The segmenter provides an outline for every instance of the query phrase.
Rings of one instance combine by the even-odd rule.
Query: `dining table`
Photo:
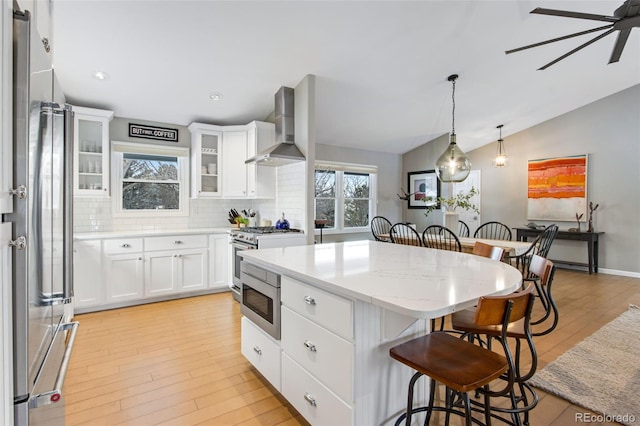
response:
[[[525,253],[530,248],[532,243],[528,242],[505,240],[484,239],[468,237],[458,237],[462,248],[462,252],[471,253],[476,242],[481,242],[493,246],[503,248],[506,256],[514,257],[515,256],[519,256]]]
[[[519,256],[527,252],[531,246],[532,242],[528,242],[505,240],[501,240],[465,237],[458,237],[461,247],[463,253],[473,253],[473,248],[476,242],[481,242],[493,246],[503,248],[505,256],[514,257]],[[401,244],[410,245],[415,245],[412,238],[410,241],[400,241]],[[390,239],[390,234],[380,234],[379,238],[386,238]]]

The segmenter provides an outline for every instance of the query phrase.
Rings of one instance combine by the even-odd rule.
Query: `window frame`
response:
[[[317,161],[314,167],[314,218],[316,209],[315,184],[315,175],[316,171],[332,171],[336,173],[336,190],[335,225],[333,228],[326,227],[322,229],[323,234],[345,234],[370,232],[370,220],[377,215],[377,204],[378,200],[377,187],[377,177],[378,173],[377,166],[358,164],[333,162]],[[368,174],[370,182],[369,199],[369,222],[366,226],[346,228],[344,223],[345,203],[345,199],[351,200],[353,198],[348,198],[344,196],[344,173],[364,174]],[[320,236],[320,230],[315,228],[315,234]],[[332,199],[324,197],[320,199]]]
[[[117,217],[180,217],[189,216],[189,148],[115,141],[111,143],[111,166],[112,214]],[[123,209],[123,188],[124,178],[122,166],[125,154],[137,154],[155,156],[165,156],[177,157],[178,167],[179,203],[179,209],[175,210],[161,209],[129,210]]]

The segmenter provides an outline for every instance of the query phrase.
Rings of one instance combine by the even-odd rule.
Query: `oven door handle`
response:
[[[236,242],[230,242],[230,245],[233,247],[243,250],[249,250],[258,248],[255,245],[247,244]]]

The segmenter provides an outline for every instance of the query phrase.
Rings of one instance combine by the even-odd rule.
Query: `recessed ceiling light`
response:
[[[223,96],[221,93],[217,92],[214,92],[209,95],[209,96],[211,100],[216,101],[222,100]]]
[[[107,80],[109,79],[109,75],[106,73],[101,71],[97,71],[93,73],[93,78],[94,78],[98,80]]]

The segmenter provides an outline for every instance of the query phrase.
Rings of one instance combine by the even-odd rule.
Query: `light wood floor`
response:
[[[250,365],[240,354],[240,319],[239,306],[228,293],[224,293],[75,316],[80,326],[64,389],[66,397],[66,425],[180,425],[298,425],[307,423]],[[558,270],[554,284],[561,315],[559,327],[552,333],[536,340],[541,368],[571,347],[626,310],[630,303],[640,305],[640,279]],[[575,414],[586,410],[553,396],[539,392],[541,401],[532,413],[531,426],[575,424]]]

